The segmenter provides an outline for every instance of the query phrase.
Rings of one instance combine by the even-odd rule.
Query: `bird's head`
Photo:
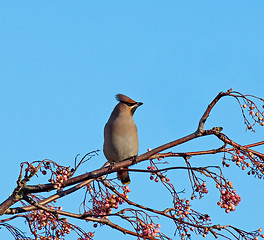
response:
[[[128,109],[132,115],[133,115],[136,109],[144,103],[140,102],[137,102],[126,96],[122,94],[118,94],[117,93],[116,98],[118,101],[126,106],[127,106]]]

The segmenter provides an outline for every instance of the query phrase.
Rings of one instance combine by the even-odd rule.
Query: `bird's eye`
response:
[[[135,105],[135,103],[131,103],[122,101],[120,101],[130,107]]]
[[[132,106],[136,103],[130,103],[126,102],[126,105],[131,107]]]

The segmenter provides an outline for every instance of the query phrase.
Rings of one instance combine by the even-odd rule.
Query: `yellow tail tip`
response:
[[[129,181],[127,182],[122,182],[123,185],[127,185],[131,182]]]

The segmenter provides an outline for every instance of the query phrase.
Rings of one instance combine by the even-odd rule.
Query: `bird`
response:
[[[110,116],[108,121],[105,125],[104,130],[104,140],[103,151],[106,158],[110,164],[117,163],[128,159],[132,157],[137,157],[138,153],[139,144],[137,127],[134,121],[133,116],[137,108],[143,104],[142,102],[137,102],[133,100],[125,95],[121,94],[117,94],[116,98],[119,102],[115,107]],[[130,183],[130,179],[128,171],[122,169],[117,172],[117,176],[119,180],[121,180],[122,184],[125,185]]]

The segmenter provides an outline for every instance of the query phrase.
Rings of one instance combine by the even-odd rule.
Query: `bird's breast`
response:
[[[121,118],[114,121],[110,121],[106,124],[104,132],[104,153],[106,157],[109,162],[119,162],[126,159],[138,155],[138,146],[139,148],[137,129],[136,125],[134,121],[126,121]]]

